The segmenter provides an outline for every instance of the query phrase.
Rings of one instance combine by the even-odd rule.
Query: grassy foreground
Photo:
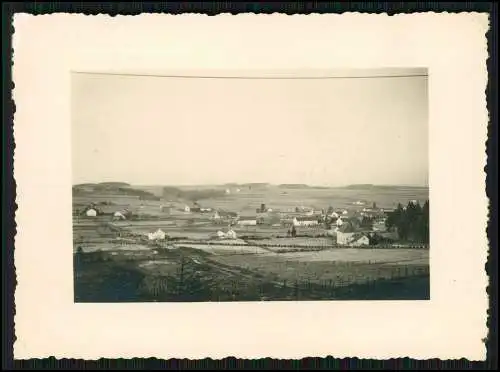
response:
[[[194,302],[217,301],[264,301],[325,300],[429,300],[430,279],[428,274],[414,275],[406,277],[374,279],[364,283],[346,283],[342,285],[307,280],[301,281],[279,281],[248,269],[239,269],[206,259],[209,257],[198,253],[194,260],[186,260],[179,271],[179,265],[172,265],[171,272],[141,269],[136,259],[118,260],[99,252],[92,254],[75,255],[74,268],[75,302],[177,302],[181,301]],[[174,260],[176,256],[168,258]]]

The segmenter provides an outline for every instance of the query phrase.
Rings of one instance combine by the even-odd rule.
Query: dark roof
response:
[[[354,229],[352,225],[348,222],[343,224],[339,227],[339,231],[345,233],[349,233],[354,232]]]
[[[353,235],[353,240],[358,240],[363,237],[365,236],[369,237],[367,235],[363,233],[358,232]]]
[[[226,211],[217,211],[218,214],[222,216],[237,216],[237,213],[236,212]]]
[[[239,220],[254,220],[258,217],[254,216],[241,216],[240,215]]]
[[[318,221],[318,216],[299,216],[295,218],[298,220],[296,221]]]

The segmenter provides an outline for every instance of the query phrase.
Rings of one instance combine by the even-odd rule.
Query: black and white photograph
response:
[[[14,355],[16,359],[89,360],[148,358],[159,360],[287,359],[352,358],[359,360],[408,360],[487,360],[492,279],[487,262],[496,249],[489,241],[492,202],[486,190],[488,174],[488,122],[494,119],[487,107],[490,15],[486,13],[343,14],[144,14],[121,16],[73,14],[43,15],[17,14],[13,22],[12,100],[15,104],[13,133],[13,178],[15,182],[14,291]]]
[[[430,300],[429,250],[430,246],[428,115],[428,73],[426,67],[316,71],[241,72],[173,75],[79,72],[71,73],[71,121],[74,302],[187,302],[367,300]]]

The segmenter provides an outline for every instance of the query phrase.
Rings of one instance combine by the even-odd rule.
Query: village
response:
[[[98,221],[118,237],[133,237],[154,242],[168,242],[172,237],[170,231],[178,232],[177,236],[201,242],[223,242],[228,244],[241,242],[241,236],[247,239],[264,238],[290,238],[288,245],[293,245],[293,238],[304,238],[327,237],[333,246],[360,247],[381,245],[396,245],[400,242],[396,226],[387,227],[387,218],[395,209],[379,208],[374,202],[354,201],[351,208],[335,208],[331,206],[320,209],[302,206],[285,209],[272,208],[263,203],[250,214],[247,209],[244,213],[206,206],[196,202],[189,204],[173,203],[149,203],[147,212],[142,212],[145,206],[142,202],[134,208],[128,207],[119,209],[109,202],[92,202],[82,209],[75,212],[80,221]],[[409,204],[420,205],[417,200],[411,200]],[[158,213],[152,213],[152,208],[156,208]],[[136,224],[143,228],[133,229]],[[197,231],[196,237],[191,233]]]
[[[421,299],[427,296],[428,280],[428,242],[412,232],[404,225],[413,214],[420,221],[424,221],[429,202],[409,199],[390,208],[387,202],[381,207],[371,200],[354,200],[337,203],[337,209],[326,202],[322,209],[317,203],[293,203],[293,191],[285,202],[260,203],[263,194],[255,194],[252,203],[247,203],[250,194],[229,199],[221,198],[207,199],[202,202],[183,200],[128,199],[98,195],[75,198],[73,222],[75,269],[78,301],[95,301],[102,295],[106,300],[109,289],[120,293],[120,285],[132,285],[130,276],[142,284],[122,295],[143,301],[219,301],[281,299],[323,299],[361,296],[361,292],[374,298],[384,298],[387,294],[385,287],[397,283],[405,288],[416,286],[411,295]],[[103,274],[108,278],[104,282],[100,279]],[[97,287],[103,294],[94,292]],[[374,291],[374,284],[381,291]]]

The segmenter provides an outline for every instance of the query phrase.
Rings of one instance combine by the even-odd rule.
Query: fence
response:
[[[171,301],[248,301],[271,300],[310,300],[345,299],[357,299],[375,292],[386,285],[399,280],[404,280],[421,277],[428,280],[423,283],[428,283],[429,267],[418,267],[404,266],[392,270],[388,276],[376,278],[364,278],[360,275],[349,275],[326,280],[314,280],[304,279],[276,281],[264,280],[247,282],[239,279],[227,280],[219,282],[204,282],[198,278],[193,280],[186,278],[179,283],[179,277],[172,277],[168,279],[164,277],[149,278],[147,284],[142,287],[144,292],[154,297],[162,297]],[[417,299],[426,299],[429,288],[421,288],[419,292],[409,294]],[[387,296],[398,297],[400,287],[391,288]],[[179,285],[182,286],[183,291],[179,292]],[[168,289],[170,285],[170,293]]]

